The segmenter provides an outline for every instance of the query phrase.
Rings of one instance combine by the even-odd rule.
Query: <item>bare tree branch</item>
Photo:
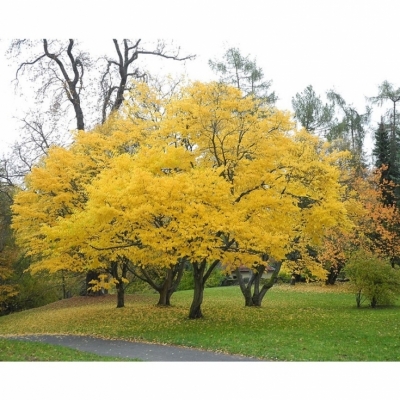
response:
[[[157,49],[153,51],[144,50],[139,48],[140,39],[136,41],[134,45],[130,46],[128,39],[123,39],[123,55],[122,53],[120,45],[116,39],[113,39],[119,62],[112,59],[108,59],[108,67],[112,64],[117,66],[119,75],[118,79],[119,81],[116,96],[114,101],[110,107],[111,112],[119,110],[124,100],[124,93],[129,89],[127,86],[128,77],[134,77],[137,79],[143,79],[146,75],[146,73],[141,73],[137,68],[133,71],[129,73],[129,69],[133,62],[138,59],[139,54],[159,56],[168,59],[180,61],[192,59],[196,56],[192,55],[180,58],[179,55],[179,51],[175,54],[165,54],[165,45],[160,45],[160,41]],[[133,50],[131,55],[129,52]],[[109,103],[110,99],[108,99]]]

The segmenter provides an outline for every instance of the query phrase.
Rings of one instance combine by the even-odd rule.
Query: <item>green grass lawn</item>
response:
[[[193,291],[183,291],[175,293],[172,298],[172,308],[156,307],[157,294],[127,295],[125,308],[117,309],[115,296],[111,295],[97,298],[79,297],[60,301],[43,307],[5,316],[0,318],[0,335],[53,333],[62,334],[76,334],[180,345],[256,357],[267,360],[314,361],[400,361],[400,306],[356,309],[354,295],[345,291],[345,286],[328,287],[308,284],[299,284],[295,286],[285,285],[275,286],[268,292],[261,308],[244,307],[244,300],[238,287],[206,288],[203,306],[204,319],[190,321],[187,317]]]
[[[71,349],[65,347],[35,342],[23,342],[12,340],[0,339],[0,361],[63,361],[61,362],[70,361],[128,361],[125,359],[110,357],[100,356],[93,354]]]

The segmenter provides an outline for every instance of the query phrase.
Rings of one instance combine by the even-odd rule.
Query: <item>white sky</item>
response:
[[[312,84],[317,94],[323,96],[326,90],[334,88],[344,97],[347,102],[356,106],[360,112],[365,109],[365,97],[377,94],[377,86],[386,80],[400,87],[399,52],[397,46],[399,33],[398,16],[399,7],[394,0],[334,0],[276,0],[184,1],[180,0],[143,2],[127,1],[117,2],[114,9],[104,1],[68,1],[65,11],[60,4],[57,11],[51,14],[48,10],[54,10],[54,2],[45,0],[31,2],[24,0],[11,7],[16,9],[4,15],[0,27],[0,107],[2,119],[2,130],[0,138],[0,155],[5,145],[13,142],[19,135],[15,118],[16,110],[24,107],[30,96],[23,98],[14,95],[11,82],[16,69],[8,67],[4,54],[9,42],[7,38],[37,37],[66,38],[71,37],[81,39],[89,48],[104,53],[113,54],[112,38],[142,38],[142,42],[160,39],[172,40],[182,48],[182,53],[197,53],[197,60],[185,63],[189,79],[209,80],[214,77],[207,64],[209,58],[221,58],[228,47],[238,47],[244,55],[255,57],[258,65],[262,67],[266,78],[273,81],[273,88],[280,99],[277,104],[280,108],[291,109],[291,99],[296,93],[304,90],[307,85]],[[162,71],[172,72],[179,68],[176,62],[164,60]],[[374,120],[379,120],[382,111],[375,111]],[[153,64],[153,59],[147,58],[148,65]]]

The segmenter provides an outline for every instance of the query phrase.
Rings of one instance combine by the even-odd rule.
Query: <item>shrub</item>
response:
[[[350,284],[356,296],[357,307],[360,307],[362,302],[366,299],[370,302],[371,307],[376,307],[376,305],[392,305],[400,294],[400,271],[391,267],[390,263],[371,254],[365,253],[360,251],[351,256],[345,267],[345,271],[348,278],[350,278]]]
[[[210,276],[206,282],[205,286],[208,288],[221,286],[225,276],[224,272],[219,268],[215,268],[212,272]]]
[[[125,292],[126,294],[143,293],[156,293],[156,292],[150,285],[150,284],[136,277],[130,276],[129,277],[130,282],[126,287]],[[114,287],[108,291],[110,292],[109,293],[113,294],[117,293]]]
[[[47,273],[43,273],[36,275],[31,275],[26,271],[18,280],[18,294],[2,304],[0,306],[2,314],[6,314],[42,306],[61,299],[60,295],[60,291],[49,278]]]
[[[277,278],[278,282],[286,283],[290,283],[292,278],[292,274],[291,273],[287,271],[282,271],[282,269],[279,273]]]
[[[185,270],[177,290],[189,290],[194,289],[194,283],[193,272],[191,266]],[[207,280],[205,286],[208,288],[221,286],[225,276],[224,272],[219,268],[215,268],[212,272],[210,276]]]

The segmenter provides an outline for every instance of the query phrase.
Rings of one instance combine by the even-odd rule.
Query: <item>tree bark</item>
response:
[[[338,272],[335,269],[331,268],[328,273],[326,281],[326,285],[334,285],[338,276]]]
[[[193,298],[189,313],[189,319],[195,319],[202,318],[203,316],[201,308],[202,303],[203,299],[204,287],[204,281],[203,279],[206,265],[206,261],[204,260],[201,262],[194,262],[193,265],[194,287],[194,291]]]
[[[159,291],[160,296],[159,300],[158,305],[165,306],[171,306],[170,300],[172,295],[176,290],[180,282],[183,275],[185,260],[182,260],[173,267],[167,271],[167,275],[164,282]]]
[[[103,116],[102,123],[104,123],[106,118],[106,110],[109,105],[111,113],[118,111],[122,105],[124,100],[124,94],[128,89],[129,78],[133,77],[137,79],[146,77],[146,73],[140,73],[138,69],[129,72],[130,67],[138,58],[139,54],[144,55],[154,55],[160,57],[181,61],[195,58],[191,55],[181,58],[177,55],[170,55],[166,54],[162,51],[148,51],[139,49],[140,39],[133,43],[126,39],[123,39],[123,46],[121,46],[116,39],[113,39],[115,49],[118,57],[117,60],[108,60],[109,64],[108,65],[106,74],[107,76],[111,64],[117,66],[119,77],[119,81],[118,85],[109,87],[105,96],[103,104]],[[110,102],[111,95],[116,91],[116,95],[114,102]]]
[[[66,299],[67,297],[66,290],[65,277],[64,272],[65,271],[61,270],[62,287],[63,297],[63,299]]]
[[[116,284],[117,296],[117,308],[121,308],[124,307],[124,295],[125,291],[124,284],[122,281],[120,281]]]
[[[253,303],[252,288],[255,278],[255,274],[252,272],[248,282],[246,283],[248,284],[245,283],[238,267],[235,272],[236,272],[236,274],[241,291],[245,299],[245,306],[253,306]]]
[[[260,307],[262,302],[261,292],[260,289],[261,279],[263,274],[265,270],[265,265],[261,265],[256,268],[255,276],[254,281],[253,287],[254,285],[254,292],[252,298],[252,306],[256,306]]]
[[[254,306],[253,297],[251,292],[251,288],[246,288],[245,292],[241,292],[244,294],[245,300],[245,306],[250,307],[250,306]]]
[[[130,270],[136,277],[143,281],[147,283],[155,290],[159,293],[159,300],[157,305],[162,306],[168,306],[171,304],[170,301],[172,295],[176,290],[182,278],[183,274],[184,268],[186,261],[185,259],[182,259],[174,265],[169,268],[165,268],[166,272],[165,276],[163,278],[156,274],[151,274],[152,270],[148,271],[146,269],[142,269],[133,267]]]
[[[101,296],[103,293],[100,291],[94,291],[93,288],[94,285],[91,283],[89,283],[93,280],[98,280],[99,276],[99,272],[94,270],[89,270],[86,274],[86,291],[85,295],[96,296]]]
[[[110,268],[112,277],[117,281],[116,285],[117,295],[117,308],[121,308],[124,307],[125,281],[127,276],[128,269],[128,265],[129,261],[123,256],[120,260],[116,261],[112,261]],[[119,266],[121,269],[121,276],[118,270]]]
[[[329,285],[333,285],[335,284],[340,272],[343,268],[343,266],[341,265],[339,265],[335,268],[330,268],[326,281],[326,284]]]
[[[170,268],[167,272],[166,277],[163,283],[159,288],[157,291],[159,292],[159,300],[157,304],[159,306],[170,306],[170,298],[172,294],[171,292],[170,294],[170,289],[172,285],[172,276],[173,272]]]
[[[239,269],[236,270],[240,287],[245,299],[245,306],[252,306],[261,307],[263,299],[269,289],[274,285],[276,277],[278,276],[281,266],[281,262],[275,262],[273,263],[275,270],[269,280],[260,288],[262,275],[263,275],[265,267],[262,265],[258,266],[255,271],[253,271],[248,283],[245,284],[240,274]]]
[[[262,303],[262,301],[268,291],[268,290],[272,288],[275,282],[275,280],[279,272],[280,266],[278,270],[279,271],[275,271],[270,278],[263,286],[261,290],[259,292],[255,298],[253,295],[253,305],[256,306],[261,307]]]
[[[359,290],[356,295],[356,300],[357,308],[360,308],[361,304],[361,290]]]
[[[67,72],[63,63],[57,55],[49,52],[48,47],[47,39],[43,39],[43,45],[44,51],[46,56],[56,62],[62,74],[65,81],[64,89],[67,97],[73,106],[76,118],[77,126],[77,130],[85,130],[83,111],[82,111],[79,92],[78,93],[77,86],[81,80],[83,75],[83,66],[81,61],[73,56],[72,51],[74,44],[74,40],[69,39],[69,45],[67,49],[67,53],[70,61],[73,72],[73,79],[70,78]],[[81,70],[79,72],[78,66]]]
[[[192,263],[193,268],[194,284],[194,291],[193,298],[189,313],[189,319],[194,319],[203,318],[201,307],[203,298],[205,283],[215,268],[219,264],[219,260],[214,261],[206,272],[207,260],[205,259],[200,262],[196,262]]]

